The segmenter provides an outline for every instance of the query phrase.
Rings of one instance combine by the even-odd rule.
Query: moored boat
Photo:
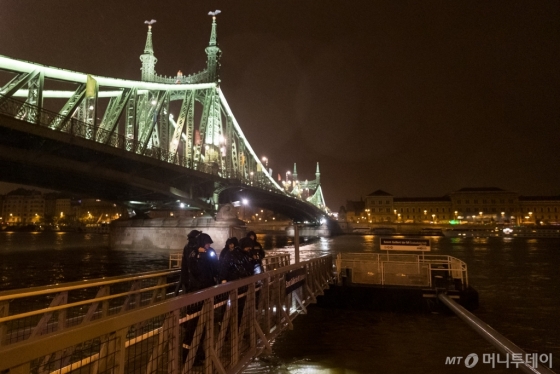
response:
[[[516,227],[462,227],[443,230],[443,235],[447,237],[513,237],[536,238],[544,238],[549,237],[556,238],[560,238],[560,227],[543,227],[520,226]]]
[[[481,228],[459,228],[447,229],[442,232],[445,237],[497,237],[502,236],[503,233],[497,228],[493,228],[483,227]]]
[[[560,238],[560,227],[540,227],[536,226],[534,227],[528,226],[526,227],[519,227],[505,228],[502,230],[503,236],[508,237],[515,237],[538,238],[545,238],[547,237]]]

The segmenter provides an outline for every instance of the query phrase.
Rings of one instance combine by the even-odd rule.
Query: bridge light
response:
[[[94,108],[94,107],[92,104],[89,108],[89,110],[93,110]]]
[[[184,203],[180,203],[180,207],[183,208],[185,207],[185,204]]]
[[[248,205],[248,200],[246,199],[242,199],[243,206],[244,205]]]
[[[152,100],[151,103],[154,107],[157,103],[157,101],[156,100]]]

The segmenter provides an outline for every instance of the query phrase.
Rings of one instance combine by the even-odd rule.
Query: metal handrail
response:
[[[255,356],[270,349],[270,341],[286,328],[291,328],[293,319],[298,315],[306,312],[306,306],[316,301],[316,296],[321,294],[332,278],[332,255],[318,258],[280,268],[254,276],[212,287],[196,292],[160,300],[150,305],[109,316],[71,327],[66,327],[60,322],[57,329],[14,344],[0,345],[0,371],[8,369],[23,373],[36,372],[65,373],[78,370],[126,372],[127,365],[134,365],[135,370],[141,367],[143,371],[165,371],[177,374],[191,372],[197,347],[201,346],[206,355],[204,372],[236,373]],[[191,348],[181,361],[180,339]],[[186,333],[190,325],[194,335],[185,343]]]
[[[279,267],[286,266],[291,263],[291,258],[289,253],[285,252],[280,252],[276,253],[269,253],[261,260],[264,270],[273,270]],[[170,253],[169,262],[169,269],[176,269],[181,268],[182,260],[182,252],[176,252]]]
[[[408,274],[416,276],[421,274],[421,269],[427,265],[427,281],[429,286],[432,287],[432,283],[431,276],[433,272],[446,272],[454,279],[460,279],[462,287],[468,287],[468,280],[467,265],[461,260],[451,256],[445,255],[392,254],[376,253],[363,254],[363,253],[342,253],[337,255],[336,265],[339,278],[345,276],[341,269],[350,269],[354,272],[354,268],[366,266],[368,264],[375,264],[378,272],[381,276],[380,279],[373,277],[368,278],[367,282],[373,284],[386,285],[387,264],[392,264],[397,267],[400,265],[404,273],[406,265],[417,265],[417,272]],[[437,265],[444,265],[444,268],[438,268]],[[415,284],[410,283],[409,286],[415,286]]]
[[[525,357],[528,355],[519,347],[476,316],[457,303],[444,293],[438,293],[438,299],[442,302],[461,319],[465,322],[480,335],[502,353],[503,353],[509,356],[515,354]],[[519,369],[525,373],[538,374],[554,374],[554,372],[545,366],[538,367],[530,365],[529,363],[524,360],[520,364]]]
[[[146,272],[131,276],[117,276],[98,279],[95,279],[44,286],[25,289],[4,291],[0,292],[0,302],[10,300],[43,295],[65,292],[76,290],[80,290],[91,287],[97,287],[148,279],[178,274],[178,270],[169,270],[161,271]]]

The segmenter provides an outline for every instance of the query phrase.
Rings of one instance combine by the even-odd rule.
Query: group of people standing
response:
[[[262,260],[265,256],[265,252],[256,239],[256,234],[252,231],[248,232],[246,237],[239,240],[235,237],[227,239],[225,246],[220,253],[219,257],[211,246],[213,242],[210,236],[197,230],[192,230],[188,235],[188,241],[183,251],[181,267],[181,280],[180,284],[185,293],[197,291],[205,288],[250,276],[262,272]],[[193,318],[184,325],[183,348],[183,362],[187,359],[191,346],[198,318]],[[194,365],[200,365],[205,357],[201,343],[195,355]],[[187,307],[188,313],[194,313],[202,309],[202,303]],[[238,318],[240,322],[245,299],[240,299],[238,303],[239,312]],[[203,340],[204,332],[201,338]]]
[[[256,239],[256,234],[252,231],[248,232],[246,236],[239,240],[235,237],[227,239],[226,243],[219,256],[211,246],[213,242],[210,236],[197,230],[192,230],[188,235],[188,242],[184,248],[181,267],[181,285],[185,293],[197,291],[218,284],[225,283],[263,272],[262,260],[265,256],[265,252],[260,244]]]

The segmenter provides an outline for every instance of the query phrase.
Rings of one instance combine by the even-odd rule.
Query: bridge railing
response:
[[[192,293],[171,297],[176,283],[169,281],[167,277],[179,275],[177,269],[159,273],[148,273],[121,279],[114,278],[85,282],[98,290],[93,298],[88,298],[87,285],[83,300],[66,298],[66,294],[80,289],[79,284],[61,285],[50,288],[5,292],[0,295],[2,305],[0,321],[1,340],[0,351],[0,371],[23,373],[45,373],[58,374],[74,372],[150,373],[154,372],[181,373],[201,372],[208,373],[238,373],[250,359],[265,351],[270,351],[270,341],[286,328],[292,328],[292,320],[298,315],[306,312],[306,306],[314,302],[332,279],[332,256],[325,256],[304,262],[283,267],[254,276]],[[140,279],[157,279],[156,285],[139,285],[126,292],[128,303],[106,304],[113,294],[102,289],[122,282],[128,287]],[[46,295],[52,300],[50,308],[36,302],[36,310],[25,307],[21,300]],[[29,322],[34,315],[34,326]]]
[[[157,147],[147,147],[137,140],[128,138],[124,135],[107,130],[99,126],[90,125],[71,116],[66,116],[44,109],[39,110],[37,106],[12,98],[0,95],[0,114],[4,115],[54,130],[70,134],[74,136],[104,144],[109,146],[155,159],[205,173],[239,181],[243,184],[282,194],[286,194],[279,190],[266,178],[261,178],[257,175],[248,176],[239,170],[228,168],[221,168],[217,163],[195,162],[192,158],[182,157],[163,148]]]

